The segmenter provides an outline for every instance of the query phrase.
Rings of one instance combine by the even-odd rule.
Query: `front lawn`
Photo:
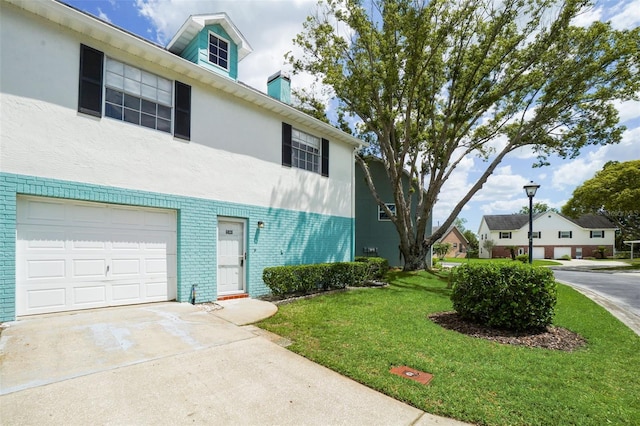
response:
[[[294,341],[289,349],[370,387],[430,413],[479,424],[494,425],[518,424],[543,425],[575,424],[579,425],[640,424],[640,381],[637,376],[640,365],[640,338],[606,311],[571,288],[559,284],[555,324],[581,334],[588,342],[586,348],[568,352],[504,345],[460,334],[440,327],[426,317],[432,313],[451,310],[450,291],[446,287],[446,279],[425,272],[413,273],[394,272],[389,275],[391,285],[385,288],[366,288],[315,297],[280,306],[278,314],[257,325]],[[390,367],[403,365],[434,374],[433,380],[426,386],[389,373]]]

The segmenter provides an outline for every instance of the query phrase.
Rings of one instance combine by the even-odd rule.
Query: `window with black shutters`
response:
[[[329,141],[299,130],[286,123],[282,123],[282,165],[289,167],[294,167],[320,174],[325,177],[329,177]]]
[[[190,121],[191,98],[191,87],[183,83],[176,81],[175,84],[175,113],[174,136],[186,140],[190,140]]]

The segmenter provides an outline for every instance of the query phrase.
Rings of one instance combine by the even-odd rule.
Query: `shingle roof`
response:
[[[521,228],[527,224],[529,219],[528,214],[511,214],[507,215],[485,215],[484,218],[490,230],[516,230]],[[585,229],[613,229],[617,227],[604,216],[590,214],[584,215],[576,219],[568,217],[561,214],[555,213],[568,220]],[[534,221],[536,217],[543,213],[539,213],[534,216]]]
[[[490,230],[516,230],[522,228],[526,223],[527,225],[529,219],[528,214],[511,214],[507,215],[485,215],[484,218]]]
[[[592,214],[588,214],[582,216],[577,219],[574,219],[564,216],[568,219],[572,221],[580,226],[584,228],[606,229],[617,228],[610,220],[603,216]]]

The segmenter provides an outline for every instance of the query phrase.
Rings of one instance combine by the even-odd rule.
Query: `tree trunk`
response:
[[[402,245],[400,248],[404,261],[403,271],[412,271],[429,269],[431,266],[430,251],[430,247],[423,244],[417,244],[410,246],[408,250],[403,250]]]

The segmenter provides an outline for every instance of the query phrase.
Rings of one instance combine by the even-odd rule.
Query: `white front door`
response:
[[[244,292],[244,267],[246,254],[244,248],[244,231],[245,225],[244,221],[229,219],[225,219],[218,222],[218,294],[221,295],[240,293]]]

